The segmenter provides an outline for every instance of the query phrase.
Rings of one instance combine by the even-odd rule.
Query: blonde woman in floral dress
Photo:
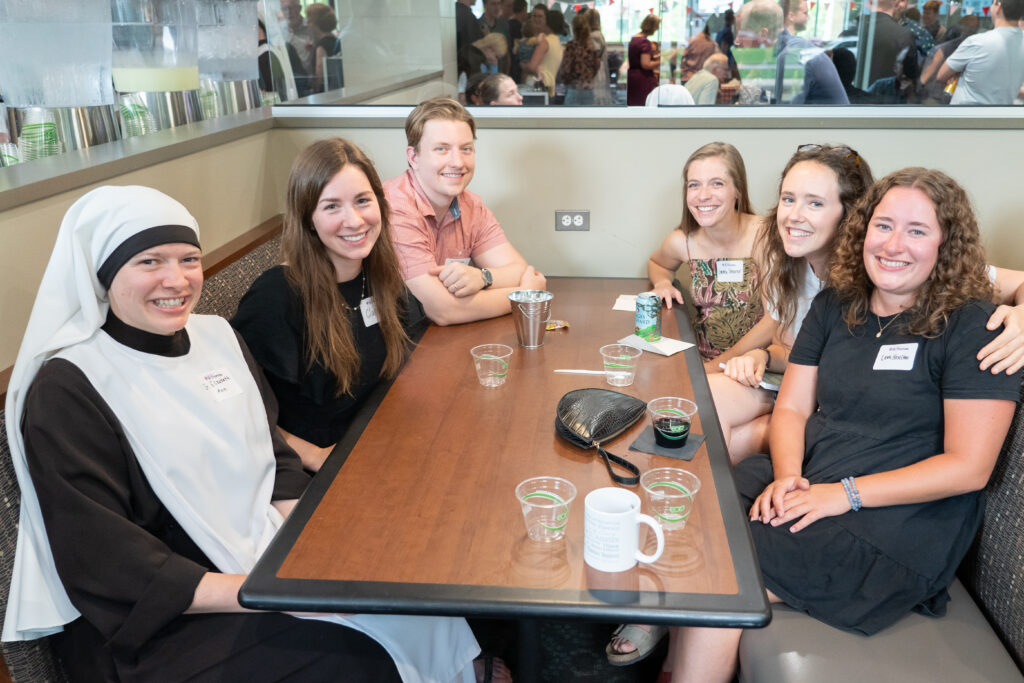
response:
[[[744,164],[738,151],[728,143],[714,142],[703,146],[691,155],[683,169],[684,195],[685,206],[680,224],[666,238],[648,262],[648,274],[655,291],[669,308],[684,301],[682,293],[672,285],[680,266],[687,263],[689,272],[680,275],[680,281],[690,290],[698,314],[693,323],[700,353],[706,362],[713,360],[740,339],[761,318],[762,310],[758,288],[761,267],[751,255],[762,220],[751,211]]]

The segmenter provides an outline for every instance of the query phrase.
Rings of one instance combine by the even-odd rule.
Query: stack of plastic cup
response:
[[[6,143],[0,143],[0,167],[11,166],[20,162],[20,156],[17,144],[4,142]]]
[[[154,118],[149,110],[136,95],[122,95],[120,109],[122,124],[122,133],[125,138],[144,135],[157,129]]]
[[[62,147],[57,136],[56,120],[52,112],[40,107],[26,108],[18,144],[21,162],[62,154]]]

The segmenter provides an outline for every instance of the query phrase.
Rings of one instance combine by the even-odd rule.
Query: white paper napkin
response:
[[[669,338],[663,336],[658,342],[651,342],[643,339],[634,334],[621,339],[616,343],[627,345],[632,347],[666,356],[670,356],[694,346],[694,345],[680,340]]]

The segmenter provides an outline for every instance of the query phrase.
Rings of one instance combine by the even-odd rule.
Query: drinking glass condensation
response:
[[[613,386],[628,386],[633,383],[636,371],[636,364],[643,351],[630,346],[619,344],[610,344],[599,348],[603,359],[603,366],[607,383]]]
[[[679,448],[685,445],[690,432],[692,419],[697,412],[697,404],[687,399],[675,397],[661,397],[650,400],[647,405],[647,411],[651,420],[657,445],[666,448]]]
[[[546,542],[559,540],[564,537],[568,521],[570,506],[577,493],[576,487],[570,482],[562,478],[549,476],[541,476],[525,480],[516,487],[516,496],[520,503],[528,537],[535,541]]]
[[[484,344],[472,348],[471,351],[480,384],[486,387],[498,387],[505,383],[509,369],[509,360],[513,350],[510,346],[499,344]]]
[[[700,481],[697,476],[686,470],[679,468],[655,468],[644,473],[641,477],[640,483],[645,492],[650,513],[662,526],[666,530],[679,530],[685,526],[692,511],[694,498],[700,487]]]

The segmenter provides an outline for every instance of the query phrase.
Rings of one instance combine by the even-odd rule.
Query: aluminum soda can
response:
[[[635,334],[645,340],[654,342],[661,339],[661,321],[662,311],[660,298],[656,292],[644,292],[637,295],[635,318]]]

